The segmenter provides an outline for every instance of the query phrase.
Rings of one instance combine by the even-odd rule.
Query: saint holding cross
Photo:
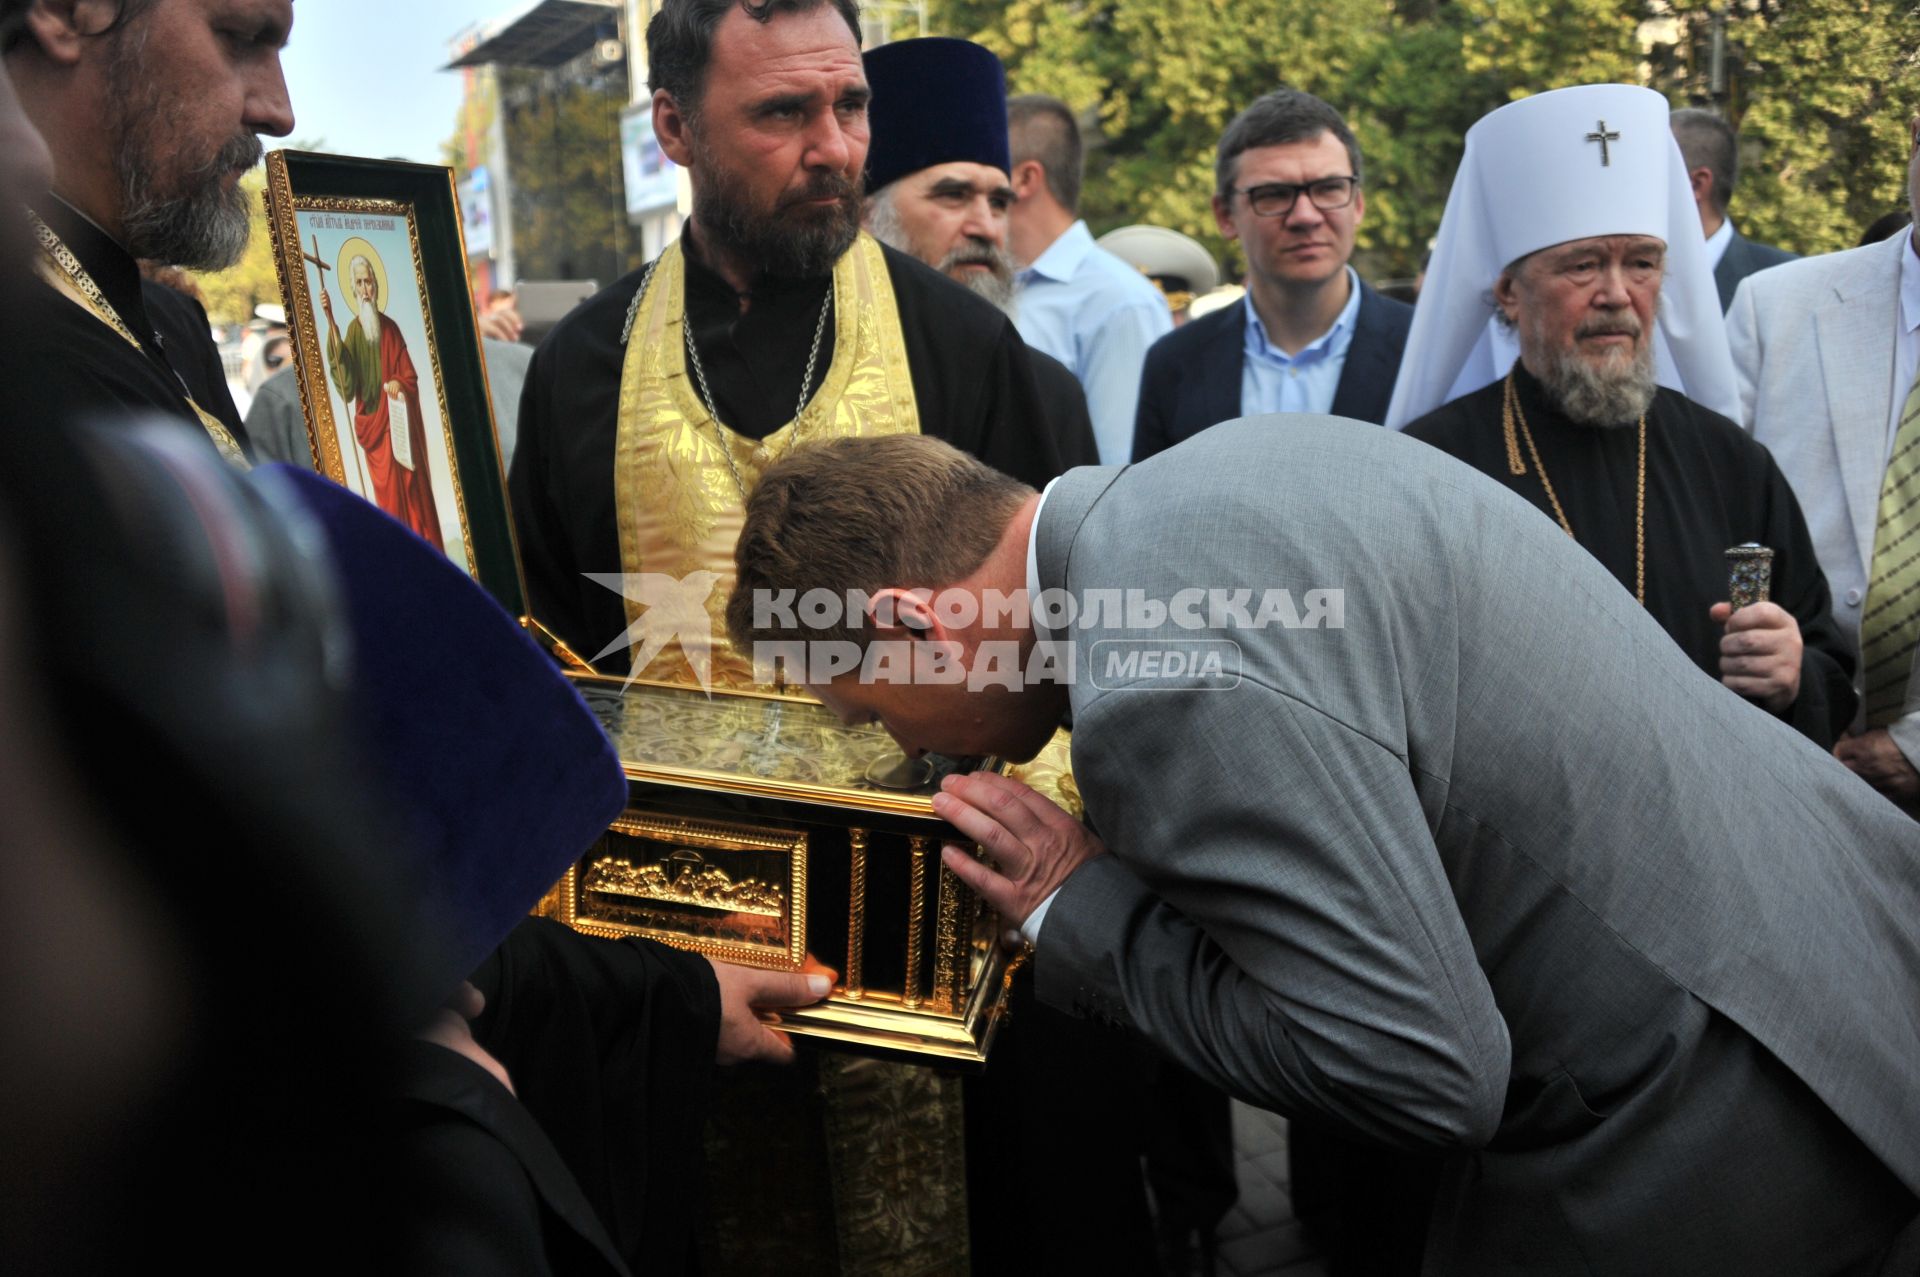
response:
[[[327,360],[332,385],[352,406],[353,433],[365,458],[366,496],[440,550],[445,548],[431,482],[425,424],[419,400],[419,379],[398,326],[384,311],[387,288],[386,274],[377,252],[367,240],[354,238],[344,245],[339,255],[357,314],[342,334],[336,323],[329,291],[323,287],[319,292],[328,327]]]

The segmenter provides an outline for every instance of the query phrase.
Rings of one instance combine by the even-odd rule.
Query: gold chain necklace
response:
[[[1504,381],[1502,421],[1510,474],[1521,477],[1527,471],[1519,453],[1518,440],[1524,438],[1528,452],[1560,525],[1569,537],[1578,540],[1542,463],[1533,438],[1519,403],[1512,370]],[[1636,601],[1645,607],[1645,531],[1647,424],[1644,412],[1638,422],[1638,463],[1636,505]]]
[[[52,286],[79,303],[136,349],[144,353],[144,347],[137,336],[119,315],[98,285],[71,251],[36,213],[29,209],[25,212],[42,253],[42,261]],[[199,405],[182,384],[182,396],[209,435],[222,458],[237,469],[246,470],[251,466],[237,440],[228,428]]]

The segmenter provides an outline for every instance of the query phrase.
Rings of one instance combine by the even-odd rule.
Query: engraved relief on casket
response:
[[[807,834],[798,830],[732,824],[629,810],[587,855],[576,880],[573,924],[602,934],[642,935],[733,962],[797,970],[805,954],[805,881]]]

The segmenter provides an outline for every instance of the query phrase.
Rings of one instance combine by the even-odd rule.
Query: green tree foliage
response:
[[[523,279],[597,279],[603,284],[640,265],[640,237],[628,224],[624,203],[620,145],[620,112],[626,100],[625,75],[607,74],[569,79],[503,68],[499,73],[508,154],[512,158],[512,220],[518,276]]]
[[[980,40],[1007,61],[1011,92],[1042,91],[1063,98],[1093,126],[1082,210],[1097,232],[1133,221],[1153,221],[1194,234],[1238,267],[1209,210],[1214,145],[1231,116],[1260,94],[1285,84],[1317,94],[1343,110],[1367,155],[1367,212],[1358,236],[1362,267],[1375,278],[1411,276],[1438,224],[1468,126],[1497,105],[1554,87],[1604,81],[1650,84],[1679,106],[1708,101],[1706,70],[1713,0],[1092,0],[930,0],[930,29]],[[1723,107],[1742,133],[1749,164],[1735,203],[1736,218],[1757,237],[1811,253],[1849,246],[1867,221],[1900,205],[1905,183],[1905,121],[1920,102],[1915,50],[1920,48],[1920,0],[1731,0],[1726,26],[1729,73]]]
[[[1743,171],[1731,211],[1743,231],[1807,254],[1854,246],[1864,225],[1906,205],[1907,124],[1920,103],[1920,5],[1911,0],[1761,0],[1744,20],[1729,24],[1737,93],[1732,112],[1743,138]]]

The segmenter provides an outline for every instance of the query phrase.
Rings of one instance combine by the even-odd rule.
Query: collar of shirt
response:
[[[1285,368],[1309,365],[1330,357],[1344,355],[1351,342],[1353,329],[1361,299],[1361,288],[1356,272],[1349,266],[1347,272],[1350,290],[1349,299],[1328,330],[1296,354],[1289,356],[1285,351],[1270,343],[1263,322],[1253,304],[1251,291],[1243,299],[1247,319],[1244,346],[1247,358]]]
[[[1038,608],[1036,602],[1041,592],[1037,551],[1037,541],[1042,511],[1054,485],[1058,482],[1057,478],[1048,483],[1042,491],[1039,502],[1035,509],[1029,532],[1026,565],[1026,578],[1029,595],[1029,613],[1032,617]],[[1040,629],[1036,615],[1031,622],[1037,634]]]
[[[1900,255],[1899,304],[1887,438],[1889,456],[1897,441],[1906,403],[1920,371],[1920,244],[1910,230],[1899,233],[1903,249]]]
[[[1705,240],[1709,271],[1717,269],[1730,244],[1734,234],[1734,228],[1730,218],[1723,217],[1719,228]]]
[[[1900,297],[1901,301],[1901,335],[1910,337],[1920,325],[1920,241],[1915,241],[1910,230],[1907,237],[1908,251],[1901,255]]]
[[[1058,481],[1057,477],[1046,485],[1035,508],[1029,534],[1027,553],[1027,587],[1029,592],[1028,609],[1036,636],[1044,640],[1052,638],[1050,632],[1043,630],[1037,617],[1037,601],[1041,592],[1037,550],[1037,542],[1043,508],[1053,488]],[[1046,915],[1058,892],[1058,887],[1038,905],[1021,926],[1022,937],[1030,944],[1037,946],[1040,931]]]
[[[1021,282],[1026,283],[1040,277],[1062,283],[1071,280],[1096,244],[1085,221],[1078,220],[1064,232],[1021,273]]]

